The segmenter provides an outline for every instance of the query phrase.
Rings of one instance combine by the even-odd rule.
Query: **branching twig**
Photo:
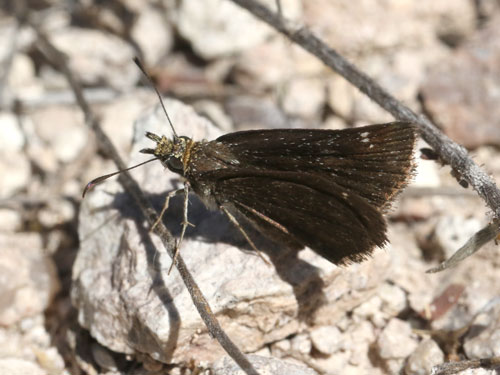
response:
[[[288,37],[288,38],[314,55],[390,113],[396,118],[400,120],[412,122],[418,125],[423,139],[429,144],[445,163],[449,164],[462,178],[469,182],[493,212],[495,217],[500,218],[500,191],[492,179],[469,157],[465,148],[452,141],[445,135],[426,117],[415,113],[388,93],[379,85],[325,43],[305,27],[296,25],[286,20],[268,9],[256,0],[231,0],[235,3],[248,10],[254,15]]]
[[[56,49],[40,29],[36,25],[30,24],[37,31],[38,41],[37,45],[51,63],[55,65],[68,81],[76,97],[77,102],[84,114],[87,125],[94,131],[100,149],[103,153],[114,161],[119,170],[126,168],[117,151],[110,140],[103,131],[100,124],[82,93],[80,85],[69,68],[65,57],[60,51]],[[255,375],[259,374],[240,350],[230,339],[220,326],[210,307],[186,266],[181,256],[177,255],[176,266],[183,280],[201,317],[206,325],[210,334],[217,339],[224,349],[247,374]],[[158,217],[152,205],[143,194],[139,186],[128,172],[120,173],[119,181],[135,200],[151,227]],[[161,239],[169,255],[173,259],[175,240],[160,220],[154,231]]]

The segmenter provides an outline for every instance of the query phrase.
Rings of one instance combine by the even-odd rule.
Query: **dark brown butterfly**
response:
[[[187,194],[190,189],[210,208],[221,208],[234,221],[253,247],[253,243],[236,221],[234,214],[243,215],[264,235],[279,244],[296,249],[308,247],[335,264],[343,264],[360,261],[369,256],[374,248],[382,246],[387,242],[385,221],[382,214],[410,179],[414,169],[413,154],[417,131],[412,124],[401,122],[389,123],[342,130],[281,129],[244,131],[226,134],[213,141],[195,141],[187,137],[174,135],[173,139],[151,133],[145,135],[156,143],[156,147],[141,150],[141,152],[154,155],[162,164],[185,178],[185,188],[168,195],[165,210],[171,196],[182,191],[185,195],[185,214],[182,238],[187,224]],[[92,186],[117,173],[94,179],[85,189],[84,194]]]

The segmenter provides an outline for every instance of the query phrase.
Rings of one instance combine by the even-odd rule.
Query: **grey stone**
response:
[[[498,62],[500,58],[500,32],[497,26],[500,21],[500,15],[496,15],[490,22],[450,56],[432,67],[422,87],[422,91],[425,107],[432,117],[452,139],[469,148],[475,148],[483,144],[500,145],[500,108],[498,104],[500,85],[500,68]]]
[[[411,327],[408,323],[397,318],[392,318],[383,330],[377,340],[377,344],[380,357],[387,360],[390,359],[402,359],[410,355],[417,347],[417,342],[413,336]]]
[[[292,375],[313,375],[318,374],[313,369],[293,363],[277,359],[253,355],[249,355],[248,358],[256,370],[262,375],[279,375],[283,374]],[[214,375],[244,375],[245,373],[233,360],[227,357],[223,357],[213,367]]]
[[[60,287],[56,274],[55,266],[51,258],[45,255],[42,249],[42,242],[39,235],[22,233],[10,234],[0,234],[0,266],[2,298],[0,306],[0,325],[10,325],[20,321],[25,318],[30,317],[43,312],[51,302]]]
[[[85,84],[90,85],[102,84],[103,81],[109,85],[117,89],[127,89],[136,83],[141,73],[134,64],[132,60],[135,54],[131,46],[121,39],[115,36],[110,33],[106,33],[96,30],[72,27],[63,27],[65,28],[51,30],[50,38],[53,44],[68,56],[69,65],[72,70]]]
[[[413,353],[409,356],[405,368],[405,373],[408,375],[425,375],[431,373],[432,367],[444,362],[444,354],[435,341],[431,339],[424,339],[417,347]]]
[[[464,349],[468,358],[474,359],[495,357],[500,355],[500,305],[497,305],[478,316],[475,321],[464,341]]]
[[[21,359],[15,358],[2,358],[0,361],[0,373],[4,374],[15,375],[47,375],[48,373],[42,368],[33,362]]]
[[[340,347],[342,336],[340,331],[337,327],[331,326],[323,326],[311,330],[310,335],[313,346],[321,353],[326,354],[331,354],[339,349]]]
[[[226,1],[214,0],[199,2],[195,0],[182,1],[176,18],[178,30],[183,37],[190,41],[197,53],[206,58],[212,58],[230,54],[253,47],[262,42],[274,32],[272,29],[235,4]],[[295,0],[282,1],[282,8],[287,18],[296,18],[300,13],[300,2]],[[275,8],[275,2],[267,0],[263,3],[269,7]]]

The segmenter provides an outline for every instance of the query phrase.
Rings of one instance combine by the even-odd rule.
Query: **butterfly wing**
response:
[[[414,165],[412,156],[416,139],[415,127],[410,123],[394,122],[356,128],[340,130],[281,129],[273,130],[258,130],[232,133],[219,137],[216,141],[225,145],[238,159],[247,168],[301,172],[320,174],[333,183],[357,194],[376,207],[386,208],[411,177]]]
[[[381,213],[364,199],[350,193],[341,187],[321,180],[311,175],[286,172],[279,175],[230,178],[218,181],[215,192],[218,200],[228,203],[252,222],[260,232],[274,241],[295,248],[309,247],[322,256],[336,264],[345,264],[353,261],[358,262],[370,255],[374,247],[383,246],[386,241],[386,225]]]

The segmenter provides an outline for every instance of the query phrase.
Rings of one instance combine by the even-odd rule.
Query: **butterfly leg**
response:
[[[165,200],[164,204],[159,216],[154,223],[150,229],[150,232],[154,231],[155,227],[158,225],[162,218],[164,214],[167,210],[169,206],[169,202],[171,198],[182,193],[184,190],[184,188],[180,189],[178,189],[174,191],[169,192],[166,197]]]
[[[221,205],[220,207],[222,211],[226,214],[229,219],[238,229],[252,248],[258,255],[266,264],[270,265],[269,261],[266,260],[262,254],[257,248],[254,243],[234,216],[229,211],[224,205]]]
[[[180,245],[184,237],[186,230],[188,226],[195,226],[191,223],[189,223],[188,218],[189,190],[190,186],[188,182],[185,181],[184,188],[179,190],[184,191],[183,219],[181,233],[179,240],[176,243],[173,259],[168,271],[169,275],[174,265],[179,251]]]

